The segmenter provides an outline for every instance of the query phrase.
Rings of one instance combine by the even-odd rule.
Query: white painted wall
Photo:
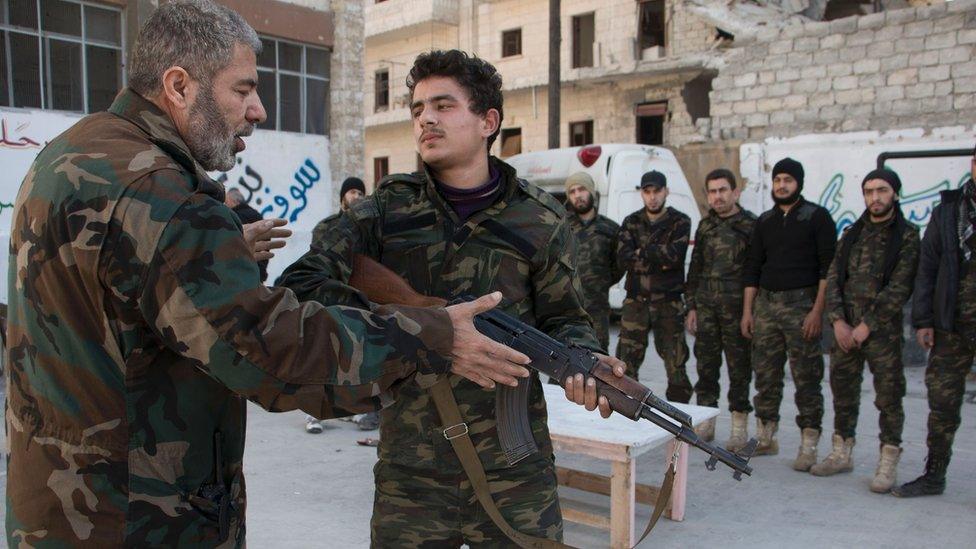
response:
[[[833,134],[812,134],[783,139],[767,139],[761,142],[744,144],[740,149],[740,172],[745,182],[741,204],[757,214],[773,206],[770,192],[772,167],[782,158],[791,157],[803,164],[805,172],[804,198],[828,208],[838,226],[838,233],[857,219],[865,209],[860,185],[865,175],[876,167],[878,156],[885,152],[961,149],[972,151],[976,140],[976,128],[959,126],[926,132],[921,129],[898,130],[886,132],[860,132]],[[903,183],[901,205],[907,219],[923,229],[927,224],[932,210],[939,201],[939,191],[958,188],[970,177],[971,156],[924,159],[890,159],[885,166],[897,172]]]

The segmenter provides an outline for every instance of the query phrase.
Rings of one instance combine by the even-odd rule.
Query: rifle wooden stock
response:
[[[418,292],[405,280],[390,269],[369,257],[361,254],[355,254],[353,261],[353,268],[349,281],[349,285],[364,293],[372,302],[379,304],[396,304],[419,307],[442,307],[447,304],[447,300],[422,294]]]

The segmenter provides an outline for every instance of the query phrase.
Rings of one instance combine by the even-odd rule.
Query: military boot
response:
[[[869,486],[871,491],[877,493],[885,493],[889,492],[896,482],[897,474],[897,467],[902,449],[897,446],[886,444],[881,444],[879,460],[875,475]]]
[[[694,428],[696,434],[701,439],[707,442],[714,440],[716,419],[713,417],[706,420]]]
[[[757,418],[757,431],[758,445],[753,455],[755,456],[764,455],[777,455],[779,450],[776,435],[778,428],[778,422],[772,421],[767,422]]]
[[[810,473],[816,476],[830,476],[838,473],[849,472],[853,470],[852,452],[855,442],[853,437],[844,439],[840,434],[834,433],[832,437],[832,450],[828,456],[822,461],[809,468]]]
[[[943,493],[946,485],[945,476],[948,463],[948,457],[944,456],[934,456],[930,455],[927,459],[925,473],[916,479],[891,490],[892,494],[898,497],[914,497],[930,495],[938,495]]]
[[[726,444],[726,449],[732,452],[738,452],[746,445],[748,437],[747,426],[748,412],[732,412],[731,429],[730,436]]]
[[[794,470],[804,472],[808,471],[817,462],[817,445],[821,434],[819,430],[811,428],[803,428],[801,432],[801,443],[799,447],[797,456],[792,466]]]

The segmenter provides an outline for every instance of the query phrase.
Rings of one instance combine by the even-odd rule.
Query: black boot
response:
[[[914,497],[930,495],[939,495],[944,492],[946,484],[945,476],[949,458],[944,456],[931,456],[927,457],[925,473],[916,479],[891,490],[892,494],[898,497]]]

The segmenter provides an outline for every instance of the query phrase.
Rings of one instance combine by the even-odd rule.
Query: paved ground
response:
[[[967,402],[949,473],[947,493],[941,497],[906,500],[872,494],[866,489],[877,460],[877,420],[869,374],[862,390],[862,409],[854,473],[822,479],[795,472],[789,467],[800,437],[793,421],[792,384],[787,382],[780,456],[755,458],[753,476],[736,483],[722,467],[713,472],[705,471],[701,452],[691,455],[688,503],[685,522],[662,521],[644,546],[733,547],[974,547],[976,535],[976,405]],[[349,422],[331,421],[325,433],[315,436],[304,433],[302,413],[269,414],[253,406],[249,418],[245,467],[249,489],[248,542],[251,547],[367,547],[372,497],[372,470],[376,450],[354,444],[364,434]],[[913,478],[923,470],[926,405],[922,369],[908,369],[908,395],[906,399],[905,451],[899,473],[903,481]],[[606,547],[609,535],[597,529],[567,524],[565,541],[579,547]],[[663,450],[643,455],[638,465],[638,482],[658,484],[662,470]],[[640,377],[656,391],[664,394],[664,366],[651,351]],[[557,454],[559,462],[608,475],[609,467],[590,459]],[[608,499],[567,489],[561,497],[608,510]],[[718,440],[725,440],[729,426],[729,414],[725,410],[718,420]],[[651,508],[640,507],[637,520],[646,520]],[[828,392],[827,427],[832,422]],[[821,442],[821,455],[825,455],[828,441]]]

